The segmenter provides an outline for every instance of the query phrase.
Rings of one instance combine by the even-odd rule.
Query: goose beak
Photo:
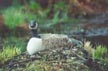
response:
[[[32,20],[31,22],[30,20],[29,29],[37,29],[38,25],[36,21],[35,20]]]

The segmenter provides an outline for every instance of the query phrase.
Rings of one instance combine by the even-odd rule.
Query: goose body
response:
[[[27,50],[30,55],[32,55],[36,53],[37,52],[41,51],[45,49],[54,48],[69,47],[69,48],[72,47],[77,44],[81,44],[82,43],[77,40],[70,38],[66,35],[62,34],[50,34],[52,33],[48,34],[37,34],[37,31],[33,31],[37,29],[36,28],[36,27],[37,27],[35,23],[31,23],[34,24],[32,28],[32,25],[31,27],[29,24],[29,28],[30,28],[32,32],[32,36],[27,45]],[[33,27],[35,27],[34,29]]]
[[[42,34],[39,36],[43,36],[40,38],[42,38],[43,46],[47,49],[52,48],[56,48],[61,47],[59,48],[64,47],[71,47],[71,41],[70,37],[69,39],[67,35],[59,34]],[[48,36],[47,37],[47,35],[48,35]]]

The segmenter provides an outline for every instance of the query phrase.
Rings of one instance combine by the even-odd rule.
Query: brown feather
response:
[[[67,35],[57,34],[44,34],[42,35],[41,33],[43,45],[46,49],[48,48],[52,48],[65,47],[73,47],[73,44],[70,38],[69,39]],[[43,35],[44,35],[44,36],[43,37]]]

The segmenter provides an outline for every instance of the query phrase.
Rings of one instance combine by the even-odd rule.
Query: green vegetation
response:
[[[21,50],[21,52],[24,52],[26,49],[26,44],[28,43],[25,42],[25,38],[21,37],[23,38],[19,38],[17,37],[12,36],[7,38],[6,38],[2,41],[4,42],[3,47],[10,47],[14,48],[15,47]]]
[[[97,59],[101,60],[108,59],[108,48],[106,47],[104,47],[100,45],[101,46],[97,46],[95,52],[94,50],[92,57],[93,55],[93,59]]]
[[[20,49],[16,48],[17,47],[13,47],[7,46],[9,47],[3,47],[3,49],[0,53],[0,62],[4,64],[4,63],[10,59],[12,59],[12,57],[21,53]]]
[[[4,21],[6,25],[7,26],[11,29],[13,29],[17,26],[23,23],[24,21],[24,13],[22,11],[22,7],[18,7],[14,8],[15,7],[10,7],[5,10],[3,12]]]
[[[57,10],[64,12],[68,11],[69,7],[68,4],[67,4],[63,1],[61,1],[54,4],[54,11],[59,11]]]
[[[7,8],[8,9],[6,9],[2,11],[4,19],[4,21],[6,25],[7,26],[11,29],[14,29],[18,26],[24,23],[24,22],[28,22],[33,19],[36,19],[39,23],[43,25],[44,23],[44,27],[46,24],[47,28],[48,28],[59,23],[63,23],[61,22],[68,23],[77,23],[80,21],[77,19],[73,18],[69,18],[68,15],[68,9],[69,9],[68,5],[63,2],[59,2],[54,4],[54,13],[52,17],[53,18],[49,18],[51,13],[50,11],[52,10],[51,7],[50,7],[43,9],[39,4],[39,3],[32,1],[30,1],[27,6],[22,6],[19,4],[18,6],[18,3],[15,7],[15,5]],[[15,2],[16,4],[16,1]]]
[[[14,58],[13,57],[13,56],[20,54],[26,50],[26,48],[25,44],[24,39],[13,37],[9,37],[11,38],[7,38],[2,41],[4,42],[2,51],[0,51],[0,62],[3,63],[4,63],[10,59]]]
[[[88,52],[90,56],[88,57],[87,55],[87,57],[92,59],[93,60],[92,64],[93,62],[93,66],[90,68],[94,70],[92,71],[95,71],[95,66],[100,67],[98,68],[102,71],[107,71],[108,63],[108,47],[100,45],[98,45],[94,48],[97,48],[95,49],[91,46],[90,42],[86,42],[84,49]]]
[[[108,63],[108,47],[104,47],[100,45],[98,46],[97,46],[95,51],[94,51],[92,55],[92,59],[97,62],[98,62],[98,66],[100,66],[100,69],[103,71],[107,71]]]
[[[34,2],[36,1],[31,0],[28,6],[29,6],[29,9],[33,11],[39,10],[41,8],[39,4],[40,3]]]

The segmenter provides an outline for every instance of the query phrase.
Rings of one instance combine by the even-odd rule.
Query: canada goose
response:
[[[59,34],[38,34],[37,30],[38,26],[37,22],[33,20],[34,21],[31,21],[29,25],[29,29],[31,30],[32,34],[32,36],[27,45],[27,50],[30,55],[32,55],[37,52],[41,51],[45,49],[53,48],[68,47],[72,47],[77,44],[81,45],[82,43],[79,41],[74,39],[70,39],[67,35]]]

